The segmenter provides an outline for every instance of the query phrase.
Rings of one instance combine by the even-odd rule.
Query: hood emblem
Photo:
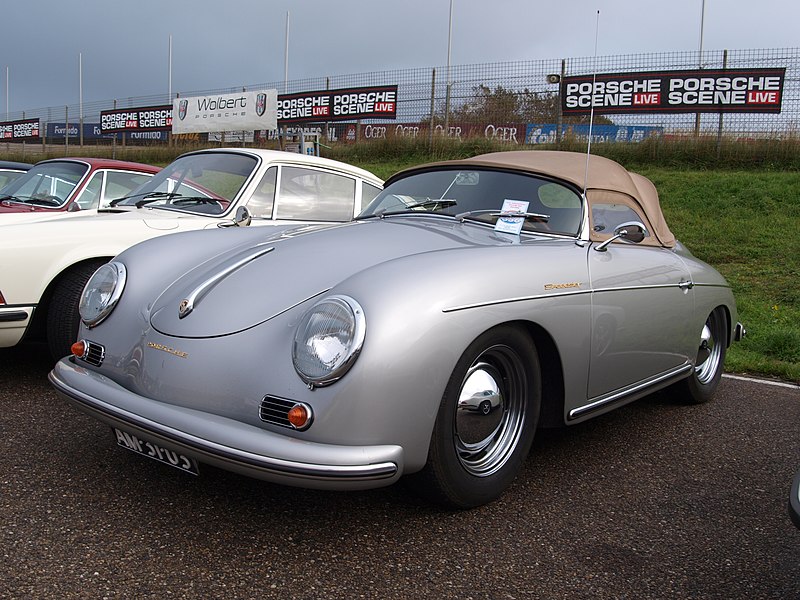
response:
[[[230,275],[256,259],[272,251],[274,247],[258,247],[241,259],[213,275],[201,283],[185,298],[180,303],[178,309],[180,319],[184,318],[193,311],[197,303],[218,283]]]

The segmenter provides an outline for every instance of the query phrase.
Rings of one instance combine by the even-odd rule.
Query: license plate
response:
[[[119,446],[136,453],[147,457],[183,471],[195,475],[199,475],[199,469],[197,461],[193,458],[184,455],[165,448],[151,441],[145,440],[125,431],[120,430],[116,428],[112,428],[115,437]]]

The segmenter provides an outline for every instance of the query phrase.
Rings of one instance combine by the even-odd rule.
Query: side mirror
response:
[[[246,206],[239,206],[236,210],[235,216],[232,222],[223,222],[218,224],[218,227],[229,227],[233,226],[240,227],[250,226],[252,218],[250,213]]]
[[[80,205],[76,202],[72,202],[67,209],[67,212],[76,212],[81,210],[81,209]]]
[[[608,246],[617,239],[621,239],[633,243],[640,243],[647,237],[648,233],[644,225],[641,222],[631,221],[619,225],[614,231],[614,235],[594,248],[597,251],[602,252],[606,251]]]
[[[615,235],[619,235],[619,237],[629,242],[638,243],[642,242],[648,234],[647,230],[641,222],[628,222],[620,225],[615,229]]]

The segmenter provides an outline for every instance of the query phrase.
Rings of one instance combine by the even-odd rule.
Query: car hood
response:
[[[21,223],[25,223],[59,218],[57,219],[71,218],[78,215],[78,212],[72,212],[61,210],[56,211],[52,210],[46,211],[42,211],[38,210],[34,211],[25,210],[23,211],[18,211],[0,212],[0,225],[7,225]],[[96,214],[96,210],[91,212]]]
[[[444,251],[459,247],[519,244],[521,238],[495,232],[489,227],[457,223],[451,219],[416,217],[289,229],[264,236],[263,231],[231,232],[201,232],[205,240],[211,242],[209,235],[248,235],[249,243],[241,244],[211,258],[179,277],[160,294],[151,310],[151,325],[158,331],[169,336],[190,338],[228,335],[256,326],[308,300],[321,295],[354,275],[374,266],[415,254]],[[194,246],[201,240],[195,233],[169,237],[183,246]],[[192,242],[186,236],[196,236]]]

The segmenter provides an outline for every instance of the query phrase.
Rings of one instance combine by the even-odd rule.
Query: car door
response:
[[[686,352],[691,346],[692,332],[691,317],[694,301],[690,274],[680,257],[671,250],[654,244],[634,243],[619,240],[608,245],[604,251],[597,251],[598,243],[590,244],[588,252],[588,269],[592,290],[590,371],[588,381],[588,399],[596,399],[685,366],[690,358]],[[618,207],[611,207],[616,216],[602,218],[609,234],[620,225],[615,219],[629,222],[632,216],[643,222],[640,214],[627,214]],[[600,220],[594,206],[595,232]]]

